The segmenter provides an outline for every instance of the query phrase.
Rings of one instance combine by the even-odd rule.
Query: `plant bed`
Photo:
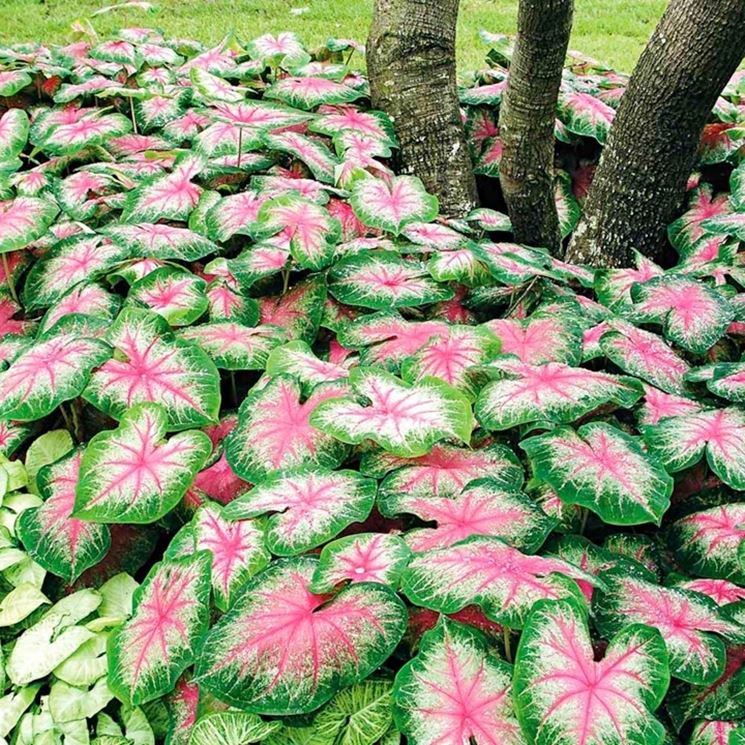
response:
[[[745,238],[745,171],[741,163],[745,78],[733,79],[711,117],[683,215],[670,228],[670,265],[657,266],[639,254],[635,268],[595,271],[511,242],[509,220],[500,210],[498,112],[511,54],[506,39],[489,35],[488,67],[467,77],[461,94],[467,131],[486,206],[461,219],[447,219],[416,177],[393,174],[396,133],[385,113],[370,110],[366,79],[346,66],[357,45],[339,39],[309,53],[291,33],[206,47],[147,29],[127,29],[110,40],[0,48],[0,535],[2,674],[0,737],[14,743],[348,745],[413,745],[737,743],[745,707],[745,397],[743,272],[739,242]],[[626,78],[576,56],[567,67],[557,114],[557,200],[564,236],[571,234]]]

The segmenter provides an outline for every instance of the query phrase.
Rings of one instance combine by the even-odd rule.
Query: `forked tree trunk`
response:
[[[582,219],[573,237],[567,255],[568,260],[600,266],[625,266],[630,262],[630,249],[635,248],[657,260],[662,255],[666,227],[680,208],[688,178],[694,166],[701,134],[718,96],[745,54],[745,0],[671,0],[638,63],[621,102],[590,191]]]
[[[554,195],[554,130],[557,100],[572,24],[573,0],[521,0],[519,5],[517,38],[510,70],[508,86],[500,111],[500,136],[503,143],[503,152],[500,164],[500,181],[517,242],[546,248],[557,254],[561,246],[561,237]]]
[[[367,62],[373,106],[387,112],[393,119],[400,146],[398,168],[400,172],[419,176],[429,191],[437,196],[443,214],[462,216],[475,206],[478,200],[475,181],[460,114],[456,83],[455,49],[456,29],[459,0],[375,0],[374,16],[367,44]]]

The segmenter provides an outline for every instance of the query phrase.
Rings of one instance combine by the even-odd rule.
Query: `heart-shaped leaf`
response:
[[[9,108],[0,118],[0,161],[7,161],[18,156],[22,151],[27,141],[29,130],[29,121],[27,113],[22,108]]]
[[[206,281],[188,272],[170,267],[162,267],[151,272],[133,284],[128,295],[127,303],[141,306],[145,306],[164,318],[172,326],[188,326],[205,313],[209,304],[206,295]]]
[[[98,563],[110,548],[110,534],[107,526],[80,520],[72,517],[82,455],[81,450],[76,450],[51,465],[43,467],[36,476],[36,484],[45,503],[22,512],[18,519],[16,530],[18,536],[31,557],[42,567],[72,584],[85,569]]]
[[[669,675],[665,645],[658,631],[641,625],[630,625],[612,638],[601,660],[596,660],[589,632],[586,612],[570,601],[540,601],[529,615],[517,651],[514,682],[518,710],[523,729],[536,745],[615,745],[620,742],[638,745],[661,745],[666,731],[653,714],[667,693]]]
[[[470,605],[478,605],[489,618],[510,628],[522,628],[529,610],[538,599],[576,598],[582,603],[582,595],[573,578],[596,584],[595,578],[569,563],[555,558],[525,555],[496,537],[474,536],[453,546],[417,555],[412,559],[402,578],[402,590],[414,604],[447,614],[454,613]]]
[[[103,231],[116,244],[129,250],[133,256],[170,260],[195,261],[218,251],[218,247],[213,242],[193,231],[165,224],[150,224],[142,222],[136,225],[115,224],[106,227]]]
[[[198,552],[186,558],[174,561],[164,561],[156,564],[134,597],[135,612],[110,639],[108,649],[109,661],[109,686],[119,698],[134,705],[153,700],[171,691],[181,673],[193,662],[209,620],[210,560],[207,552]]]
[[[361,478],[355,471],[302,470],[296,473],[287,473],[268,479],[229,504],[225,509],[227,519],[249,518],[269,514],[266,530],[266,545],[274,555],[289,556],[305,552],[329,541],[352,523],[365,521],[372,509],[378,484],[372,479]]]
[[[394,689],[394,715],[398,727],[412,745],[460,745],[465,742],[474,745],[522,745],[525,741],[516,717],[512,696],[512,667],[496,656],[478,632],[466,626],[443,618],[434,629],[427,632],[422,638],[418,654],[397,673]]]
[[[605,422],[591,422],[577,428],[561,427],[550,432],[523,440],[520,445],[527,453],[536,477],[549,484],[563,501],[569,504],[578,504],[595,512],[607,523],[614,525],[633,525],[651,522],[659,524],[670,503],[674,482],[656,459],[643,451],[637,439]]]
[[[230,370],[264,370],[271,350],[280,345],[285,339],[283,330],[275,326],[265,325],[254,327],[249,327],[233,321],[226,320],[191,327],[183,330],[179,336],[197,345],[210,357],[218,368]]]
[[[350,382],[355,398],[349,397],[328,400],[319,405],[311,416],[311,425],[349,444],[358,444],[369,439],[395,455],[413,457],[426,454],[439,439],[454,438],[469,443],[474,422],[469,403],[464,396],[440,380],[429,378],[409,388],[392,375],[370,369],[354,368],[350,374]]]
[[[151,523],[168,513],[179,502],[212,451],[212,444],[204,433],[197,431],[181,432],[164,441],[167,430],[167,416],[162,406],[151,403],[143,403],[128,409],[117,429],[102,432],[92,438],[85,449],[81,464],[74,511],[75,516],[102,523]]]
[[[8,201],[0,201],[0,254],[22,248],[44,235],[59,211],[57,206],[52,200],[29,197],[18,197]]]
[[[175,430],[217,422],[220,404],[219,373],[210,358],[197,347],[172,335],[165,320],[155,313],[128,307],[120,315],[109,332],[109,341],[115,349],[114,357],[94,372],[84,394],[86,399],[116,419],[121,419],[130,407],[143,402],[161,403],[167,413],[169,429]]]
[[[380,584],[364,583],[350,586],[331,598],[310,593],[307,588],[317,563],[311,556],[273,563],[262,573],[248,582],[234,605],[212,628],[205,642],[197,667],[199,683],[221,700],[258,713],[295,714],[313,711],[343,687],[362,680],[387,659],[404,634],[408,615],[403,605],[392,590]]]

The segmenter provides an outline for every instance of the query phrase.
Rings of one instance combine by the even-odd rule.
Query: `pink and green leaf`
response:
[[[21,153],[27,142],[29,130],[29,121],[27,113],[23,109],[17,108],[9,108],[0,118],[0,161],[6,161],[15,158]]]
[[[397,673],[393,693],[395,722],[411,745],[523,745],[525,740],[516,716],[512,692],[512,667],[498,657],[482,635],[470,627],[442,618],[434,629],[427,632],[422,638],[418,653]]]
[[[110,546],[110,534],[107,526],[85,521],[72,517],[82,455],[81,450],[75,450],[53,464],[43,467],[35,478],[44,503],[20,513],[16,527],[17,534],[31,558],[44,568],[71,584],[88,568],[98,563],[108,551]]]
[[[183,559],[157,563],[135,595],[135,610],[133,615],[109,640],[109,686],[120,699],[134,705],[151,701],[171,691],[182,673],[194,660],[209,619],[210,567],[209,555],[205,552],[199,552]]]
[[[80,467],[80,475],[76,493],[74,516],[102,523],[127,523],[142,524],[154,522],[166,514],[177,505],[212,452],[211,442],[204,433],[194,430],[179,433],[166,440],[167,420],[165,409],[155,403],[144,403],[132,407],[127,411],[117,429],[102,432],[92,438],[86,447]]]
[[[659,524],[669,506],[674,482],[657,459],[643,451],[639,441],[618,428],[604,422],[591,422],[577,428],[563,427],[522,441],[521,446],[526,452],[536,477],[550,485],[562,500],[570,504],[578,504],[598,514],[604,522],[613,525],[635,525],[650,522]]]
[[[653,715],[667,693],[670,677],[664,643],[658,631],[638,624],[627,626],[612,638],[602,658],[598,660],[594,652],[588,626],[587,613],[573,602],[548,600],[537,603],[527,620],[516,655],[514,680],[516,703],[523,730],[536,745],[661,745],[665,736],[665,728]]]
[[[204,280],[188,272],[172,267],[164,267],[155,270],[133,284],[127,297],[127,304],[148,308],[162,317],[172,326],[187,326],[193,323],[206,312],[209,304],[205,293],[207,284]]]
[[[170,260],[194,261],[219,251],[215,243],[189,229],[163,224],[143,223],[136,225],[114,224],[105,228],[103,232],[117,245],[126,250],[132,255],[146,258]]]
[[[329,471],[317,469],[306,469],[270,477],[225,507],[225,516],[229,519],[243,519],[268,515],[266,523],[266,546],[274,555],[290,556],[302,553],[328,542],[353,523],[361,523],[370,515],[375,499],[378,484],[373,480],[362,477],[353,470]]]
[[[320,77],[285,77],[272,84],[265,92],[266,98],[277,100],[289,105],[306,111],[310,111],[324,104],[341,104],[350,103],[361,97],[363,93],[347,85]]]
[[[57,206],[52,200],[32,197],[18,197],[12,200],[0,201],[0,254],[20,249],[44,235],[59,211]]]
[[[273,714],[298,714],[315,710],[341,689],[364,679],[389,657],[404,634],[408,615],[404,606],[392,590],[381,584],[366,583],[351,585],[334,596],[312,594],[308,587],[318,562],[308,556],[274,563],[246,584],[244,591],[229,611],[214,625],[206,639],[197,667],[198,682],[219,699],[248,711]]]
[[[162,404],[167,414],[169,429],[175,430],[217,422],[220,405],[219,373],[209,356],[195,345],[172,335],[167,323],[155,313],[135,308],[126,308],[120,315],[110,331],[108,340],[115,349],[114,357],[94,372],[83,395],[92,404],[116,419],[121,419],[130,407],[143,402],[153,402]]]

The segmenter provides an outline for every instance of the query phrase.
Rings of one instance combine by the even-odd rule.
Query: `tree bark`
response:
[[[666,227],[680,209],[689,175],[694,167],[701,134],[718,96],[745,54],[745,0],[671,0],[638,63],[620,105],[585,205],[583,216],[570,244],[566,258],[571,261],[599,266],[629,266],[632,247],[657,261],[663,256]]]
[[[415,175],[422,179],[427,189],[439,198],[441,213],[462,217],[478,203],[475,179],[461,121],[456,81],[455,52],[456,27],[459,0],[375,0],[373,20],[367,44],[367,62],[373,106],[387,112],[393,119],[400,147],[397,165],[399,172]]]
[[[554,195],[554,130],[557,101],[572,23],[573,0],[520,0],[518,16],[518,32],[509,75],[508,85],[500,111],[500,137],[504,146],[500,166],[500,180],[517,243],[548,248],[555,255],[561,249],[561,237]]]

